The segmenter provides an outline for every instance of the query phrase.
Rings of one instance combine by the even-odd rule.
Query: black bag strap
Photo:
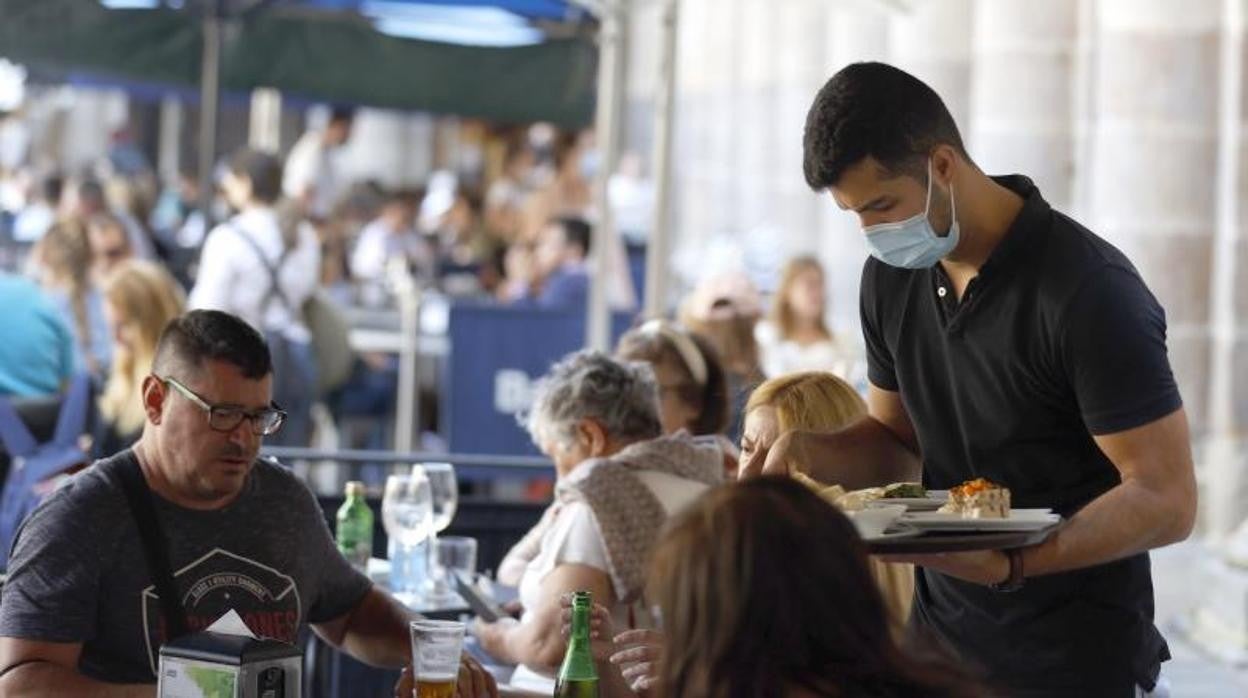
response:
[[[124,491],[136,523],[143,547],[148,569],[157,591],[166,622],[166,642],[188,634],[189,630],[185,611],[178,595],[168,555],[167,544],[158,520],[151,494],[136,456],[124,460],[118,471]]]
[[[270,276],[270,287],[264,299],[265,307],[276,297],[287,310],[293,311],[292,305],[281,288],[279,274],[281,268],[293,250],[284,246],[281,254],[275,263],[270,261],[256,240],[245,230],[240,226],[228,221],[226,225],[237,233],[251,248]]]

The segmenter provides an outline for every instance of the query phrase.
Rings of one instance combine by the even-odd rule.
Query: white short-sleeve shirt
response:
[[[318,287],[320,275],[320,248],[315,233],[308,225],[300,225],[295,246],[281,263],[279,282],[288,305],[277,299],[265,304],[272,278],[256,251],[241,235],[247,234],[256,242],[270,262],[276,262],[281,256],[285,245],[276,212],[269,207],[256,207],[243,212],[210,231],[202,250],[198,274],[187,304],[193,309],[214,309],[236,314],[258,330],[284,333],[290,340],[305,342],[311,338],[302,316],[302,305]]]

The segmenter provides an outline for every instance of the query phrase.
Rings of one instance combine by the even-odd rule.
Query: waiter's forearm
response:
[[[800,456],[804,471],[821,482],[840,485],[850,490],[904,481],[917,481],[921,475],[921,460],[915,451],[879,420],[869,416],[837,432],[825,434],[808,434]]]
[[[1128,480],[1099,497],[1074,516],[1064,528],[1044,544],[1024,551],[1024,571],[1030,577],[1089,567],[1114,561],[1183,540],[1189,535],[1192,525],[1191,516],[1180,494],[1151,490],[1138,481]]]
[[[1194,524],[1197,504],[1197,489],[1185,410],[1179,409],[1171,414],[1147,424],[1123,432],[1095,436],[1097,444],[1121,474],[1121,484],[1094,500],[1072,518],[1068,526],[1044,545],[1025,553],[1024,566],[1028,574],[1043,574],[1082,568],[1112,561],[1183,540],[1189,535]]]

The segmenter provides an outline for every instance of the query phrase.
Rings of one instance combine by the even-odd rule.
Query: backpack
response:
[[[317,396],[324,395],[345,384],[351,374],[354,362],[354,354],[349,341],[349,326],[344,315],[335,303],[319,288],[305,300],[301,308],[294,308],[280,288],[279,271],[292,250],[285,248],[276,263],[270,261],[254,239],[239,227],[230,225],[253,250],[270,275],[270,288],[264,301],[265,307],[275,299],[293,312],[298,311],[309,331],[317,369]],[[278,367],[286,368],[290,366],[288,359],[288,339],[278,333],[264,331],[274,355],[275,379],[280,382],[282,378],[278,373]]]

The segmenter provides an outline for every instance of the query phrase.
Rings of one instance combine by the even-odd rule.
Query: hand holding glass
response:
[[[417,620],[410,623],[412,654],[412,669],[416,684],[416,698],[454,698],[464,637],[465,626],[462,622],[426,620]]]

